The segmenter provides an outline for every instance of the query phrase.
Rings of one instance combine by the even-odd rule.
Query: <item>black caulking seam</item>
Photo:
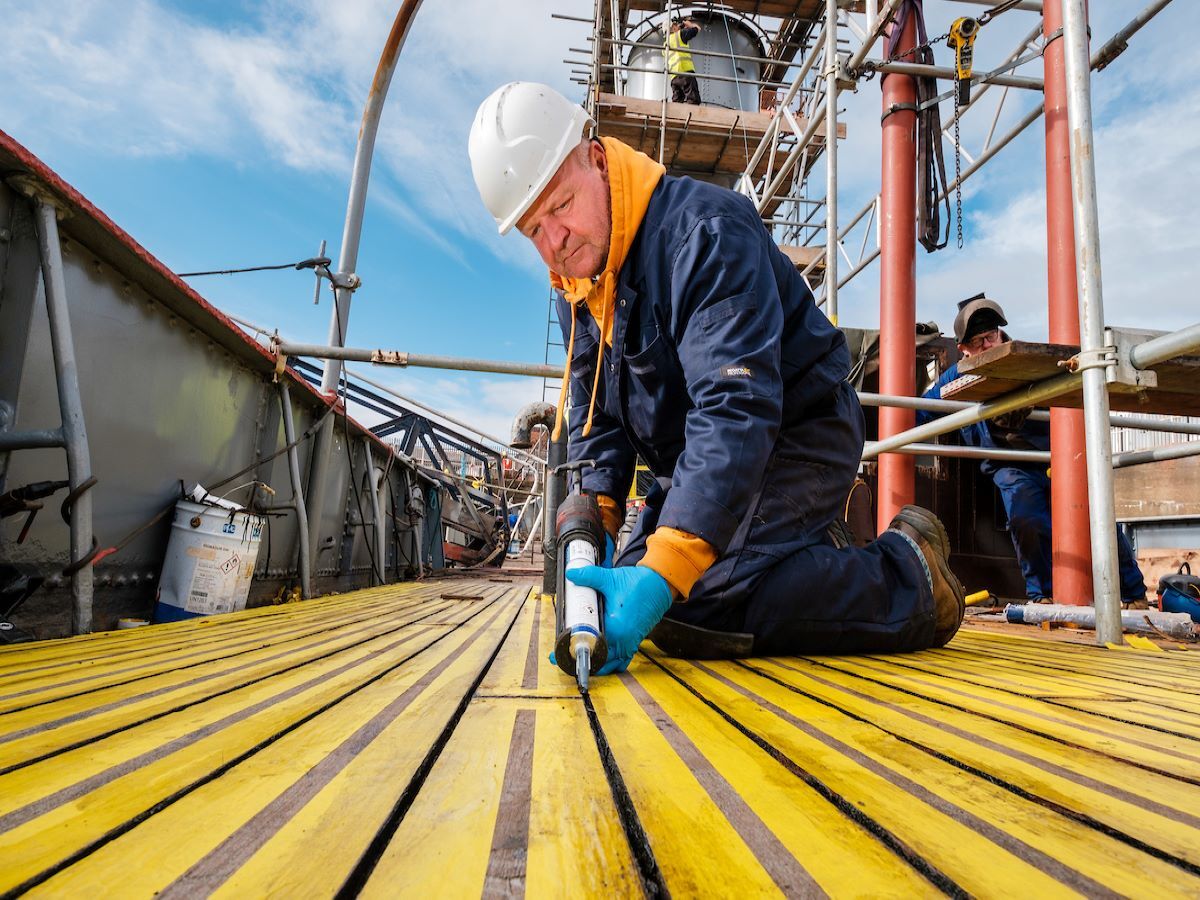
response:
[[[190,639],[186,635],[177,640],[156,645],[150,649],[153,657],[169,657],[175,649],[191,647],[218,647],[230,640],[252,638],[258,630],[270,635],[269,628],[257,626],[269,625],[271,617],[263,617],[259,619],[248,619],[233,623],[223,623],[218,631],[216,627],[205,630],[201,640]],[[59,668],[63,671],[59,674],[75,674],[85,672],[84,664],[100,661],[111,662],[125,656],[127,663],[152,657],[138,654],[139,647],[135,644],[128,648],[93,656],[82,656],[75,659],[11,672],[0,672],[0,681],[13,676],[43,672],[39,677],[49,677],[49,670]],[[348,606],[342,611],[354,614],[354,608]],[[306,625],[298,620],[292,623],[302,628]],[[18,681],[6,687],[12,687],[22,683]],[[0,697],[5,697],[9,695],[6,691]],[[122,643],[133,643],[131,639]],[[382,602],[371,606],[380,606]]]
[[[951,897],[966,898],[971,895],[888,829],[807,770],[765,738],[736,719],[717,704],[657,660],[647,656],[652,662],[761,749],[793,775],[802,781],[843,814],[868,832],[941,891]]]
[[[394,634],[422,621],[430,616],[438,614],[442,610],[432,610],[425,615],[401,624],[396,627],[348,645],[296,663],[285,668],[276,670],[217,692],[159,712],[141,719],[52,750],[41,755],[22,760],[9,766],[0,768],[0,776],[80,748],[120,733],[198,705],[233,693],[254,685],[353,649],[371,641]]]
[[[270,645],[261,643],[238,652],[146,673],[134,676],[125,680],[96,685],[73,693],[61,695],[32,702],[26,705],[0,711],[0,716],[8,715],[30,709],[84,696],[111,688],[124,686],[135,682],[217,662],[234,659],[240,656],[261,651],[266,646],[282,646],[327,631],[333,631],[369,621],[378,617],[378,610],[355,619],[348,619],[330,627],[322,627]],[[427,601],[423,601],[412,606],[417,609]]]
[[[1051,702],[1058,700],[1102,700],[1112,702],[1139,702],[1159,707],[1174,712],[1180,712],[1177,708],[1167,705],[1165,701],[1138,697],[1127,697],[1112,695],[1105,697],[1089,697],[1051,696],[1022,693],[1014,688],[999,687],[984,680],[972,680],[959,676],[955,681],[972,686],[988,688],[1026,699]],[[937,673],[894,659],[887,659],[876,656],[869,656],[871,660],[892,665],[928,677],[942,677]],[[1194,735],[1183,734],[1136,722],[1131,724],[1140,725],[1190,740],[1198,740]],[[1046,665],[1045,668],[1075,674],[1071,669],[1060,669]],[[1189,696],[1200,696],[1192,692],[1179,690],[1179,693]],[[1117,676],[1110,676],[1102,676],[1114,681]],[[814,659],[806,658],[813,663],[818,661]],[[1153,687],[1157,685],[1143,685]]]
[[[621,825],[647,895],[652,898],[669,898],[670,894],[632,799],[588,693],[581,693],[583,702],[605,775],[608,782]]]
[[[1176,866],[1194,875],[1200,875],[1200,866],[1178,857],[1083,813],[1037,795],[998,776],[965,763],[913,739],[908,738],[838,705],[804,691],[753,666],[737,661],[740,666],[786,689],[838,711],[850,718],[870,726],[901,742],[1011,793],[1040,807],[1059,814],[1158,859]]]
[[[473,699],[476,691],[488,673],[519,617],[526,600],[522,600],[509,624],[477,676],[466,691],[450,718],[427,752],[390,812],[335,895],[335,900],[346,900],[357,897],[365,886],[412,805]]]
[[[497,597],[458,625],[390,667],[326,703],[188,785],[152,805],[75,852],[1,895],[0,900],[17,897],[78,862],[189,794],[211,782],[259,752],[350,697],[386,676],[478,617],[501,598]]]
[[[1124,757],[1119,756],[1056,736],[1044,731],[977,710],[946,701],[875,678],[869,677],[857,672],[850,672],[809,657],[805,657],[806,661],[816,666],[831,670],[839,674],[876,684],[912,697],[997,723],[1070,748],[1100,755],[1118,762],[1175,780],[1200,786],[1200,780]],[[1165,754],[1171,751],[1159,750]]]
[[[1071,706],[1056,699],[1043,697],[1038,699],[1058,708],[1075,712],[1083,712],[1106,720],[1154,731],[1170,736],[1192,741],[1200,740],[1195,735],[1176,731],[1165,727],[1123,718],[1091,708],[1084,710]],[[1175,712],[1181,711],[1168,707],[1160,707]],[[1135,702],[1132,697],[1127,702]],[[1200,785],[1200,780],[1192,782]]]

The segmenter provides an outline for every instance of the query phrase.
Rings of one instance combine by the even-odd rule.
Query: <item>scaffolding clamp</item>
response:
[[[973,47],[980,28],[980,21],[970,17],[959,17],[951,25],[948,38],[948,46],[955,51],[955,69],[957,80],[957,102],[959,106],[966,106],[970,101],[970,89],[973,67]]]
[[[1135,392],[1158,387],[1157,373],[1151,369],[1140,370],[1134,367],[1131,361],[1131,352],[1134,347],[1162,333],[1160,332],[1133,329],[1105,328],[1105,340],[1115,351],[1115,362],[1106,374],[1107,381],[1112,385],[1114,390],[1125,392]]]
[[[1090,350],[1081,350],[1069,359],[1059,361],[1057,365],[1072,373],[1079,373],[1092,368],[1102,368],[1109,369],[1115,365],[1116,347],[1111,344]]]

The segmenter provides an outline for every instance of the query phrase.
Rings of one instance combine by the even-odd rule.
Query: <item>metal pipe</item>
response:
[[[556,525],[557,511],[565,492],[565,477],[560,474],[555,474],[554,470],[567,461],[567,433],[568,429],[564,428],[558,440],[550,442],[546,466],[543,527],[543,548],[544,566],[542,592],[552,596],[556,591],[557,569],[558,564],[556,540]]]
[[[1128,46],[1128,39],[1138,31],[1169,4],[1172,0],[1155,0],[1146,7],[1125,26],[1117,32],[1092,56],[1092,65],[1094,69],[1099,70],[1103,69],[1119,56]]]
[[[1079,316],[1082,354],[1098,354],[1104,344],[1104,317],[1090,85],[1090,62],[1088,46],[1086,0],[1062,0],[1064,58],[1066,74],[1077,276],[1079,285]],[[1110,437],[1108,429],[1109,402],[1104,364],[1083,369],[1083,393],[1094,590],[1098,643],[1120,642],[1121,629],[1119,584]]]
[[[860,405],[874,407],[889,406],[938,412],[953,412],[963,409],[971,408],[977,404],[971,402],[917,397],[905,397],[858,391]],[[1200,423],[1170,421],[1152,416],[1144,415],[1113,413],[1110,417],[1110,426],[1115,427],[1178,434],[1200,435]],[[1051,411],[1034,409],[1028,415],[1030,421],[1051,421]]]
[[[535,426],[541,425],[549,431],[553,429],[556,412],[554,405],[544,401],[535,401],[521,408],[516,414],[512,427],[510,446],[523,449],[533,446],[533,438],[532,433]]]
[[[1184,458],[1200,454],[1200,441],[1189,441],[1170,445],[1135,451],[1114,454],[1112,464],[1114,468],[1121,468],[1148,463]]]
[[[36,449],[65,447],[66,439],[61,428],[53,429],[32,430],[17,432],[0,430],[0,451],[5,452],[24,449]]]
[[[372,556],[374,572],[378,586],[386,583],[385,541],[386,532],[380,506],[378,475],[373,456],[371,439],[363,436],[363,444],[367,467],[367,473],[373,519],[374,538],[376,549]]]
[[[995,398],[971,405],[966,408],[905,431],[883,438],[862,454],[864,460],[874,458],[884,453],[889,453],[909,444],[926,440],[1014,410],[1034,406],[1077,388],[1081,377],[1078,372],[1069,372],[1038,382],[1029,384]]]
[[[42,274],[64,441],[70,488],[73,492],[92,477],[89,446],[79,385],[79,376],[72,335],[56,210],[54,203],[40,196],[34,198]],[[93,550],[93,507],[91,490],[85,489],[75,499],[70,511],[70,563],[85,559]],[[74,635],[92,631],[93,569],[90,563],[83,566],[71,576],[72,596],[71,628]]]
[[[350,306],[353,289],[347,281],[355,272],[374,148],[382,111],[399,56],[412,21],[421,5],[422,0],[403,0],[395,18],[378,64],[363,113],[354,160],[338,266],[337,278],[342,284],[335,283],[335,300],[332,312],[328,343],[343,346],[346,338]],[[330,357],[323,373],[321,391],[327,394],[335,392],[340,372],[340,362]]]
[[[838,283],[837,278],[838,262],[837,191],[838,187],[837,100],[839,89],[837,77],[838,62],[837,53],[837,31],[838,11],[837,0],[826,0],[826,8],[825,77],[826,97],[832,102],[827,102],[825,119],[826,139],[825,144],[826,166],[826,223],[825,311],[831,322],[836,326],[838,322]]]
[[[1000,448],[991,448],[962,445],[923,443],[908,444],[891,452],[912,455],[926,455],[976,459],[995,459],[1013,462],[1030,462],[1048,465],[1050,458],[1050,451],[1024,450],[1016,450]],[[873,442],[869,442],[865,445],[864,450],[872,449]]]
[[[882,124],[882,148],[879,229],[881,256],[880,285],[880,330],[879,385],[881,393],[912,396],[915,392],[916,275],[915,270],[916,226],[916,83],[909,75],[893,73],[882,76],[882,109],[887,114]],[[877,533],[883,533],[899,509],[915,500],[915,465],[911,456],[894,454],[879,459],[877,499]],[[884,407],[878,415],[878,432],[884,445],[890,436],[906,432],[914,423],[913,411]],[[894,49],[897,55],[914,49],[916,42],[916,13],[908,16]]]
[[[292,491],[292,504],[297,516],[298,572],[302,598],[309,599],[313,596],[311,579],[313,572],[308,529],[308,518],[299,460],[299,450],[296,444],[296,435],[288,380],[280,379],[279,383],[280,397],[285,443],[290,447],[287,453],[290,483]]]
[[[1130,362],[1136,369],[1147,369],[1157,364],[1200,349],[1200,322],[1177,331],[1163,335],[1134,346],[1130,351]]]
[[[1075,245],[1063,41],[1049,39],[1061,29],[1061,0],[1048,0],[1043,17],[1045,98],[1044,102],[1047,270],[1049,338],[1051,342],[1078,346],[1080,341],[1078,291],[1075,262]],[[1092,605],[1093,597],[1091,541],[1088,494],[1084,415],[1081,409],[1056,408],[1050,411],[1051,449],[1051,500],[1052,595],[1067,604]]]
[[[522,458],[527,462],[541,465],[543,461],[538,457],[513,447],[500,438],[478,429],[442,411],[433,408],[401,393],[346,366],[346,374],[401,401],[495,444],[501,453]]]
[[[879,72],[905,74],[917,77],[927,76],[940,79],[957,81],[956,71],[951,67],[904,62],[900,61],[868,60],[866,65]],[[972,85],[994,84],[1002,86],[1040,91],[1044,88],[1042,79],[1026,76],[1011,75],[1003,73],[981,73],[972,78]]]
[[[288,356],[308,356],[319,358],[368,362],[373,364],[406,367],[416,367],[515,375],[545,378],[562,378],[563,367],[544,364],[510,362],[460,357],[438,356],[386,350],[299,343],[279,340],[275,342],[275,352]]]

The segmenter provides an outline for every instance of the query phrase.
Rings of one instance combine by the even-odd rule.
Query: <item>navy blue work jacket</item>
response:
[[[627,496],[638,454],[656,476],[672,478],[658,523],[699,536],[723,553],[760,487],[782,431],[802,427],[806,409],[827,397],[849,372],[849,356],[844,337],[817,308],[810,290],[790,260],[778,249],[749,199],[735,192],[687,178],[664,176],[655,190],[617,282],[612,348],[605,347],[592,431],[582,437],[596,365],[600,330],[582,300],[576,308],[577,328],[571,372],[572,407],[568,459],[595,459],[597,467],[584,476],[583,489],[622,500]],[[557,307],[565,338],[570,328],[571,310],[560,293]]]
[[[968,446],[989,448],[1050,450],[1049,422],[1027,421],[1012,436],[1007,435],[992,422],[979,422],[958,430],[957,435],[961,443]],[[983,459],[981,463],[981,470],[990,476],[1001,468],[1015,467],[1041,471],[1046,468],[1044,464],[1028,463],[1015,463],[993,459]],[[959,377],[957,362],[948,368],[922,396],[931,399],[941,399],[942,388]],[[937,413],[921,410],[916,415],[917,424],[923,424],[937,417]]]

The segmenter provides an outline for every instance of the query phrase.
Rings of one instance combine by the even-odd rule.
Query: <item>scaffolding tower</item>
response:
[[[1171,1],[1154,0],[1091,52],[1084,0],[953,0],[958,17],[980,29],[1002,14],[1025,20],[1020,39],[997,67],[964,76],[960,68],[936,65],[918,52],[951,36],[918,39],[920,4],[911,0],[737,0],[721,3],[680,3],[657,0],[595,0],[589,48],[571,48],[571,76],[582,85],[599,134],[615,136],[663,162],[669,171],[727,184],[751,199],[775,239],[813,286],[817,301],[836,324],[839,289],[880,260],[880,439],[867,447],[863,459],[879,461],[878,519],[885,524],[914,494],[913,450],[940,452],[922,442],[1012,409],[1051,402],[1055,581],[1063,601],[1096,605],[1099,642],[1120,641],[1120,607],[1114,532],[1110,406],[1147,413],[1195,414],[1197,360],[1173,360],[1200,347],[1200,324],[1169,335],[1107,327],[1104,321],[1093,157],[1090,76],[1116,60],[1133,36]],[[925,194],[942,204],[1020,134],[1045,116],[1050,342],[1061,349],[1048,372],[1023,357],[1003,370],[986,353],[974,360],[974,376],[953,396],[966,406],[915,429],[915,271],[918,117],[948,100],[953,107],[932,138],[954,162],[954,176]],[[837,98],[876,76],[882,84],[882,161],[880,190],[866,205],[845,218],[838,213],[838,140],[846,137]],[[663,48],[670,18],[684,13],[703,20],[706,30],[725,28],[728,44],[716,51],[694,48],[703,105],[676,104],[667,99],[667,58]],[[753,89],[758,108],[721,108],[706,101],[704,87],[730,82]],[[1044,94],[1043,102],[1013,114],[1012,90]],[[967,116],[987,126],[970,129],[985,136],[975,148],[960,139]],[[751,51],[736,47],[730,25],[758,38]],[[1200,441],[1170,449],[1174,457],[1200,452]],[[918,94],[917,78],[936,85],[936,97]],[[708,69],[717,57],[724,57],[733,77]],[[645,86],[660,78],[659,97]],[[1173,386],[1159,393],[1160,377]]]

